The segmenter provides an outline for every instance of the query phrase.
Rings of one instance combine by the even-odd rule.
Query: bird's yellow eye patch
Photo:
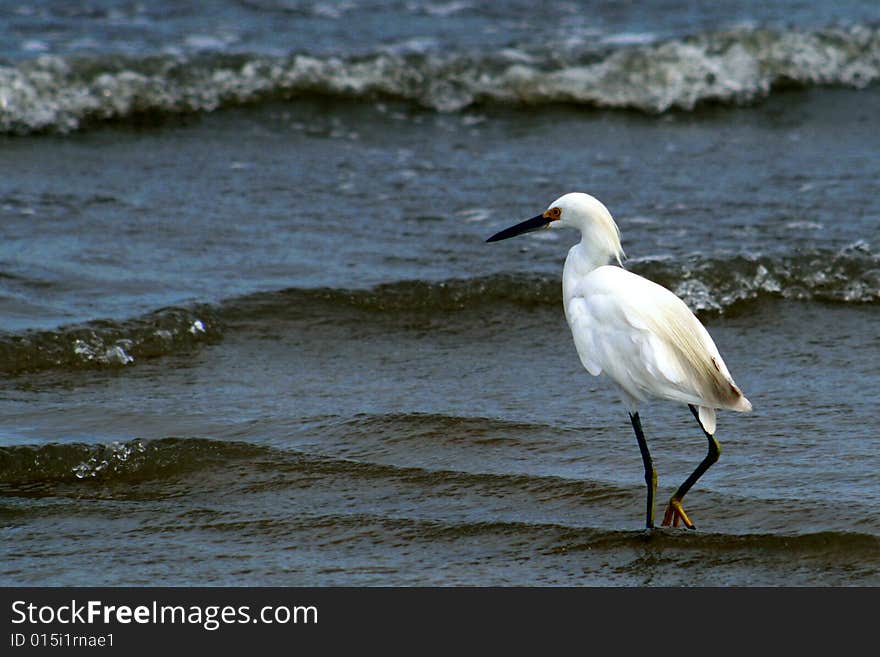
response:
[[[554,207],[549,209],[543,213],[543,217],[552,221],[559,220],[561,217],[561,209],[558,207]]]

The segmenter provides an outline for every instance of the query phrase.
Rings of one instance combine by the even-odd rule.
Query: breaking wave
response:
[[[221,340],[225,333],[277,321],[298,320],[325,322],[387,323],[414,326],[427,317],[431,323],[456,311],[476,311],[482,319],[505,308],[556,307],[562,299],[559,274],[496,273],[475,278],[438,281],[410,280],[388,283],[365,289],[295,288],[255,293],[211,305],[202,304],[187,308],[168,308],[130,319],[97,321],[50,330],[0,334],[0,372],[11,375],[53,369],[81,370],[127,368],[147,359],[182,353]],[[697,313],[724,313],[741,304],[761,298],[779,298],[836,303],[870,304],[880,302],[880,257],[861,241],[836,253],[821,250],[785,256],[736,256],[707,258],[697,255],[681,259],[645,259],[627,263],[627,268],[673,290]]]
[[[244,443],[218,441],[194,438],[164,438],[155,440],[136,439],[109,443],[51,443],[39,445],[22,445],[0,446],[0,491],[7,493],[34,493],[56,484],[83,482],[129,482],[168,477],[194,471],[227,465],[232,461],[257,457],[266,450]]]
[[[820,250],[787,256],[736,256],[725,259],[706,259],[696,256],[681,261],[647,260],[636,262],[629,268],[667,287],[683,298],[695,312],[723,312],[741,303],[764,297],[776,297],[798,300],[811,300],[824,302],[866,304],[880,302],[880,256],[873,254],[867,244],[860,241],[835,253]]]
[[[0,334],[0,373],[13,374],[51,369],[75,369],[117,368],[131,365],[139,360],[168,355],[219,339],[221,333],[217,319],[212,309],[206,306],[191,308],[169,308],[156,311],[140,317],[120,321],[103,320],[42,331],[29,331],[17,334]]]
[[[708,258],[696,255],[681,259],[643,259],[627,263],[626,268],[664,285],[683,298],[695,312],[722,313],[738,305],[763,297],[769,297],[837,303],[867,304],[880,302],[880,258],[862,241],[836,252],[820,250],[785,256],[756,256],[742,255]],[[251,295],[227,302],[222,311],[224,318],[234,322],[239,316],[251,319],[310,314],[327,317],[328,313],[351,310],[360,318],[366,313],[388,318],[406,317],[421,313],[438,316],[438,311],[456,311],[476,309],[485,315],[494,307],[509,305],[521,307],[556,306],[562,301],[560,275],[544,275],[532,273],[501,273],[476,278],[439,281],[400,281],[362,290],[294,288]]]
[[[494,53],[377,53],[351,58],[323,57],[300,54],[281,56],[209,54],[188,56],[160,55],[139,58],[108,56],[89,59],[46,56],[0,67],[0,133],[67,132],[101,121],[133,122],[146,115],[166,115],[214,111],[218,108],[315,95],[360,100],[391,98],[442,112],[458,111],[476,104],[538,105],[559,103],[660,113],[673,109],[689,111],[707,102],[746,104],[768,96],[776,88],[828,85],[862,88],[880,79],[880,28],[864,25],[810,31],[745,28],[644,44],[623,45],[605,50],[566,57],[552,51],[528,52],[510,49]]]

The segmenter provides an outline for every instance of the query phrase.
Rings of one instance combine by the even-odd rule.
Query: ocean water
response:
[[[880,379],[880,85],[880,6],[871,2],[648,3],[408,1],[147,3],[39,0],[0,6],[0,584],[16,585],[880,585],[880,440],[875,419]],[[629,268],[678,292],[705,323],[755,412],[718,414],[722,456],[684,500],[697,529],[642,531],[645,490],[640,455],[624,408],[608,381],[589,376],[579,364],[561,308],[561,267],[575,234],[554,230],[487,245],[491,233],[536,214],[567,191],[586,191],[605,201],[620,226]],[[643,407],[641,417],[659,474],[657,511],[705,454],[705,439],[684,406],[658,402]]]

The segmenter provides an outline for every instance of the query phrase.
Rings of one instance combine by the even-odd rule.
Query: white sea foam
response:
[[[351,59],[303,55],[277,57],[240,55],[158,56],[140,59],[68,59],[45,55],[20,63],[0,67],[0,133],[67,132],[92,121],[120,120],[146,113],[208,112],[226,106],[314,94],[349,98],[372,102],[391,97],[443,112],[455,112],[479,103],[528,104],[571,103],[597,107],[633,109],[656,114],[672,109],[689,111],[706,102],[745,104],[765,97],[779,87],[821,85],[861,88],[880,79],[880,27],[854,26],[813,31],[745,28],[657,42],[629,44],[610,48],[605,54],[559,64],[551,51],[511,57],[510,51],[486,53],[382,52]]]

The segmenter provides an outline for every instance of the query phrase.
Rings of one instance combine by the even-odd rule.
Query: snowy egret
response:
[[[620,266],[623,253],[618,228],[607,208],[598,199],[583,193],[568,193],[556,200],[541,214],[497,233],[486,241],[494,242],[543,228],[571,227],[581,231],[581,241],[570,249],[563,270],[563,292],[564,310],[580,360],[590,374],[596,376],[604,372],[618,385],[641,451],[647,488],[646,527],[654,527],[654,498],[658,479],[637,412],[639,403],[653,397],[687,404],[708,440],[708,454],[668,501],[662,525],[678,526],[680,521],[691,530],[695,528],[682,507],[682,498],[720,455],[720,446],[715,436],[716,421],[715,408],[745,412],[753,407],[735,383],[709,333],[683,301],[668,289],[608,262],[614,259]]]

